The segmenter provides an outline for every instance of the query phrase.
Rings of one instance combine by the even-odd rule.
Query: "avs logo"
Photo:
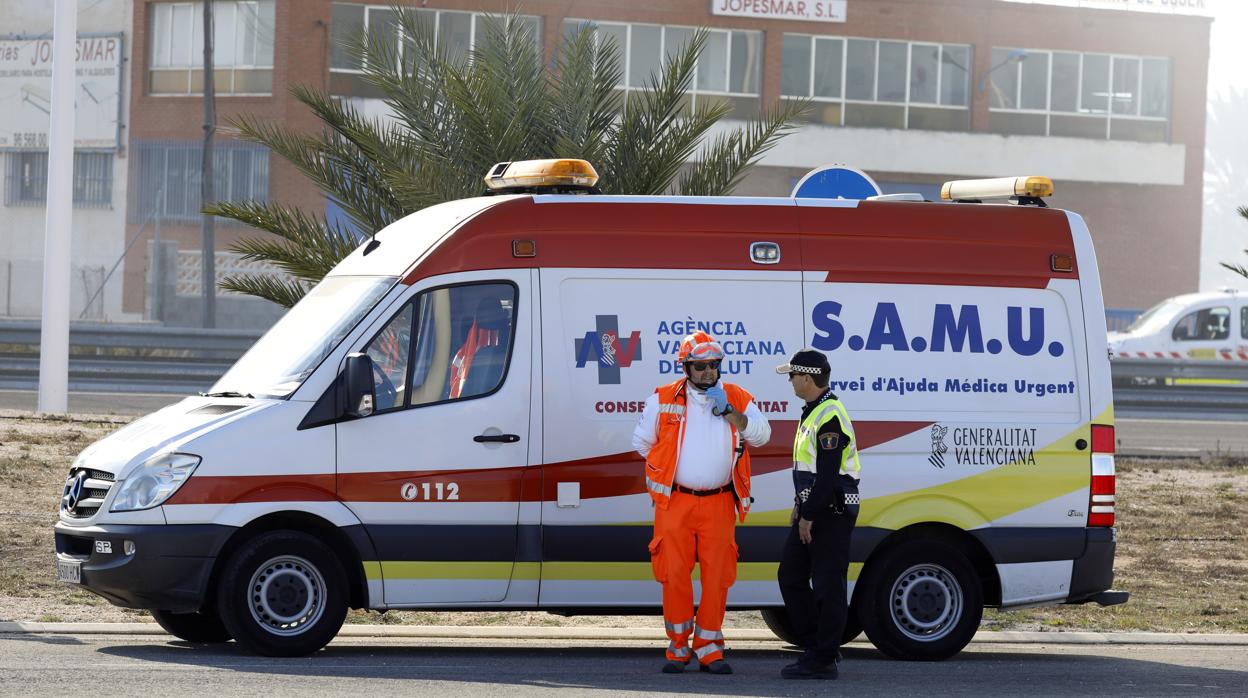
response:
[[[944,454],[948,451],[948,447],[944,442],[944,438],[948,431],[948,427],[943,427],[938,424],[934,424],[931,428],[932,450],[931,454],[928,459],[929,463],[937,468],[945,468],[945,463]]]
[[[633,362],[642,359],[640,332],[633,330],[627,340],[621,341],[618,326],[618,315],[596,315],[596,329],[585,333],[584,337],[574,339],[574,348],[576,360],[575,368],[583,368],[590,360],[598,363],[598,384],[620,384],[620,369],[629,367]]]

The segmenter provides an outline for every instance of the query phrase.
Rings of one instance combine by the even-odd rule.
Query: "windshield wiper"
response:
[[[220,391],[222,392],[207,393],[201,392],[200,395],[206,397],[246,398],[254,398],[254,395],[241,393],[236,391]]]

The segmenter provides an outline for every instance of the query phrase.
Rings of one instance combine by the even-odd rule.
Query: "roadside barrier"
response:
[[[74,391],[141,392],[184,394],[207,390],[262,334],[258,331],[227,330],[99,323],[72,323],[70,330],[69,389]],[[0,321],[0,389],[37,389],[39,366],[40,323],[36,321]]]

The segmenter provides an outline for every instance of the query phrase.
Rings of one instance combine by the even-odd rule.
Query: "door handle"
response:
[[[492,434],[490,435],[482,434],[473,437],[473,440],[478,443],[496,442],[497,443],[515,443],[520,441],[520,436],[513,434]]]

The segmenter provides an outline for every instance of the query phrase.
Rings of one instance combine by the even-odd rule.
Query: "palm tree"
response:
[[[711,129],[731,112],[731,104],[701,99],[690,109],[687,94],[708,35],[703,29],[669,57],[661,71],[650,76],[647,88],[622,95],[619,50],[612,39],[597,40],[591,25],[565,36],[552,69],[546,66],[534,32],[517,15],[487,17],[471,55],[457,56],[437,40],[431,24],[398,7],[402,41],[360,35],[346,47],[362,62],[366,82],[381,92],[395,119],[385,123],[363,117],[349,105],[309,87],[295,86],[291,92],[325,124],[321,135],[309,135],[248,116],[232,120],[242,138],[261,143],[297,167],[340,205],[350,226],[331,224],[321,215],[257,201],[211,204],[206,212],[239,221],[278,236],[244,239],[231,248],[246,258],[270,262],[289,276],[230,276],[221,288],[260,297],[289,307],[360,243],[353,229],[373,232],[423,207],[480,194],[484,172],[500,161],[560,157],[584,158],[596,165],[603,193],[640,194],[727,195],[738,185],[752,165],[788,131],[807,104],[794,101],[763,112],[757,120],[710,138]]]
[[[1243,265],[1237,265],[1227,262],[1219,262],[1222,266],[1248,279],[1248,268]],[[1248,206],[1242,206],[1237,209],[1240,216],[1248,220]],[[1248,255],[1248,249],[1243,251]]]

